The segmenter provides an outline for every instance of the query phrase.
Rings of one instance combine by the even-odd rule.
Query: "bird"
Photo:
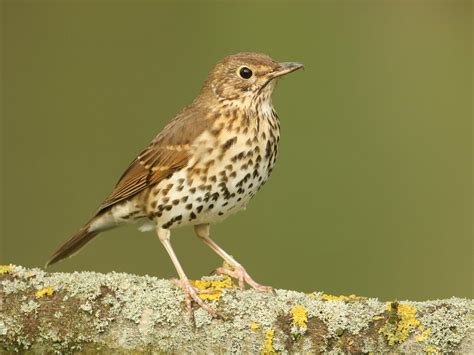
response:
[[[280,137],[280,125],[278,116],[272,104],[272,94],[278,80],[287,74],[303,68],[302,64],[295,62],[277,62],[264,53],[243,52],[227,56],[217,63],[207,77],[198,96],[169,122],[144,150],[135,158],[121,176],[112,192],[102,203],[93,217],[75,234],[56,250],[45,266],[51,265],[74,254],[100,233],[130,223],[141,222],[140,231],[154,230],[172,261],[179,277],[175,281],[183,290],[188,309],[193,301],[210,313],[215,312],[198,296],[205,291],[195,288],[184,271],[171,244],[171,231],[177,227],[193,226],[196,235],[224,260],[224,266],[217,269],[217,273],[235,278],[243,290],[245,284],[259,291],[272,291],[272,287],[261,285],[253,280],[242,265],[210,238],[210,225],[220,222],[233,214],[246,208],[247,204],[268,179],[275,165]]]

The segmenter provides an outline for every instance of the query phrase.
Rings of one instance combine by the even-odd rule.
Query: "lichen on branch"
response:
[[[0,351],[73,352],[78,350],[108,353],[125,351],[144,352],[154,351],[173,352],[244,352],[248,353],[295,352],[411,352],[442,353],[447,352],[468,353],[474,351],[474,301],[460,298],[422,302],[381,302],[376,299],[353,296],[334,296],[316,292],[307,294],[294,291],[278,290],[273,294],[250,290],[240,291],[228,277],[214,276],[194,281],[195,287],[216,292],[203,295],[206,302],[219,313],[220,318],[212,318],[205,310],[195,307],[191,315],[186,310],[183,293],[171,282],[153,277],[114,273],[103,274],[90,272],[60,273],[47,273],[39,269],[26,269],[20,266],[4,265],[0,267]]]

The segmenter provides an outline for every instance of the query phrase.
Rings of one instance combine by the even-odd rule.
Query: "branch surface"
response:
[[[151,277],[117,273],[104,274],[89,272],[61,273],[47,273],[39,269],[27,269],[20,266],[0,265],[0,352],[27,351],[42,353],[55,351],[63,353],[80,352],[106,353],[147,352],[243,352],[247,353],[298,352],[369,352],[440,353],[451,352],[463,354],[474,352],[474,300],[456,298],[422,302],[381,302],[376,299],[352,296],[332,296],[318,292],[307,294],[295,291],[276,290],[275,294],[263,293],[252,290],[241,291],[234,286],[230,279],[218,276],[207,277],[194,283],[199,288],[217,290],[214,294],[202,295],[211,307],[217,310],[221,318],[211,318],[207,312],[196,307],[190,316],[186,311],[183,293],[172,282]]]

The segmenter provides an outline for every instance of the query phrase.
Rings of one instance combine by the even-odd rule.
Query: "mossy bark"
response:
[[[183,294],[173,283],[152,277],[113,273],[108,274],[88,273],[46,273],[38,269],[27,269],[12,265],[0,267],[0,352],[25,351],[42,353],[47,352],[135,353],[148,352],[241,352],[251,353],[269,352],[402,352],[406,353],[437,352],[474,353],[474,301],[456,298],[423,302],[385,302],[353,296],[333,296],[316,293],[307,294],[294,291],[278,290],[273,294],[257,292],[253,290],[241,291],[218,277],[209,278],[199,287],[222,289],[206,302],[219,313],[220,318],[212,318],[205,310],[195,307],[190,315],[186,310]]]

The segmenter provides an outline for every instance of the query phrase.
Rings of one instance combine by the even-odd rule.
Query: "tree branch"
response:
[[[239,290],[226,278],[215,276],[196,282],[196,287],[216,289],[217,293],[206,296],[210,306],[217,310],[222,318],[212,319],[205,310],[195,307],[191,315],[186,311],[183,294],[172,282],[148,276],[138,276],[120,273],[99,274],[90,272],[72,273],[46,273],[41,270],[9,265],[0,267],[0,351],[67,352],[81,351],[99,353],[135,351],[139,353],[152,351],[177,352],[303,352],[443,352],[470,353],[474,352],[474,301],[456,298],[423,302],[385,302],[353,296],[332,296],[319,293],[306,294],[294,291],[278,290],[273,294]]]

